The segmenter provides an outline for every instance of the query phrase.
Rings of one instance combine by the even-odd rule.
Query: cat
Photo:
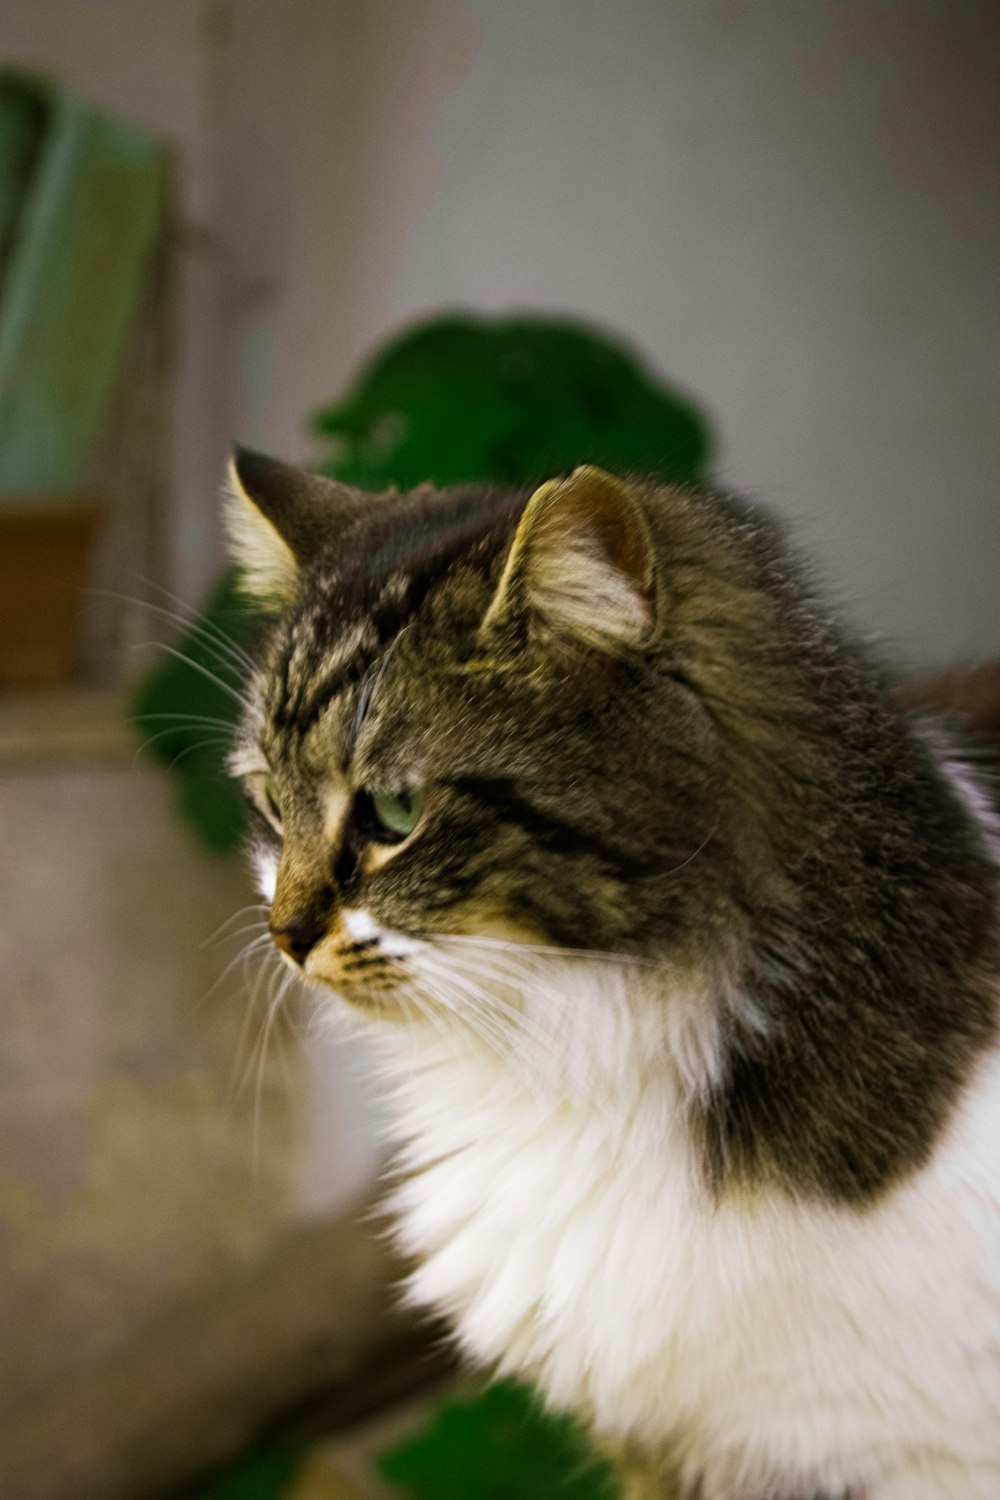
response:
[[[373,497],[246,451],[235,457],[227,506],[235,561],[269,621],[231,761],[252,809],[252,860],[283,960],[311,986],[366,1018],[392,1081],[399,1168],[390,1197],[401,1243],[417,1260],[408,1295],[449,1315],[461,1346],[477,1363],[530,1380],[551,1406],[576,1413],[620,1465],[627,1496],[673,1500],[797,1500],[818,1492],[879,1500],[997,1500],[1000,1495],[1000,819],[989,788],[945,728],[894,709],[887,678],[818,601],[776,523],[741,501],[580,468],[529,493],[474,487]]]

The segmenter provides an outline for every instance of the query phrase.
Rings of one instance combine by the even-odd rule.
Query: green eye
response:
[[[411,834],[419,821],[424,806],[424,793],[418,790],[406,789],[394,795],[378,793],[371,794],[371,807],[376,826],[371,831],[372,836],[387,842],[401,841]]]

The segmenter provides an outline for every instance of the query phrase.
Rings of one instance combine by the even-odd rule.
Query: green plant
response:
[[[381,1456],[378,1467],[382,1476],[413,1500],[614,1500],[618,1489],[608,1466],[592,1454],[578,1428],[569,1418],[544,1412],[530,1389],[506,1380],[487,1387],[474,1397],[441,1402],[426,1430],[400,1443]]]
[[[318,412],[312,426],[333,448],[320,467],[335,477],[363,488],[411,487],[428,480],[440,486],[475,481],[527,487],[588,461],[618,472],[654,473],[669,481],[690,482],[706,477],[711,439],[706,423],[692,402],[658,382],[631,350],[608,334],[581,323],[536,317],[489,320],[445,315],[421,324],[394,340],[368,363],[345,399]]]

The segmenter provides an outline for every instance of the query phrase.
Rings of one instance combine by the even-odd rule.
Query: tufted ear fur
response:
[[[295,597],[300,567],[344,531],[364,510],[369,497],[309,471],[245,449],[236,449],[229,465],[225,507],[233,559],[240,570],[245,594],[263,603],[283,604]]]
[[[524,618],[558,636],[569,637],[603,651],[615,652],[644,645],[654,624],[654,553],[646,517],[629,485],[594,467],[577,468],[568,479],[548,481],[534,492],[522,516],[497,590],[484,621],[484,630],[491,631]]]

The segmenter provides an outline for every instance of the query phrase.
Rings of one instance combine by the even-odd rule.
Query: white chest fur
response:
[[[408,1174],[393,1195],[402,1241],[423,1263],[411,1284],[414,1299],[448,1311],[464,1346],[478,1360],[533,1379],[552,1403],[586,1413],[599,1433],[673,1451],[689,1483],[699,1479],[705,1499],[774,1493],[794,1495],[866,1482],[870,1496],[896,1495],[891,1475],[951,1453],[959,1464],[998,1464],[960,1494],[1000,1498],[1000,1066],[985,1070],[927,1171],[864,1214],[775,1196],[713,1204],[699,1186],[675,1091],[662,1080],[594,1100],[528,1086],[487,1051],[410,1038],[393,1044],[399,1133]]]

